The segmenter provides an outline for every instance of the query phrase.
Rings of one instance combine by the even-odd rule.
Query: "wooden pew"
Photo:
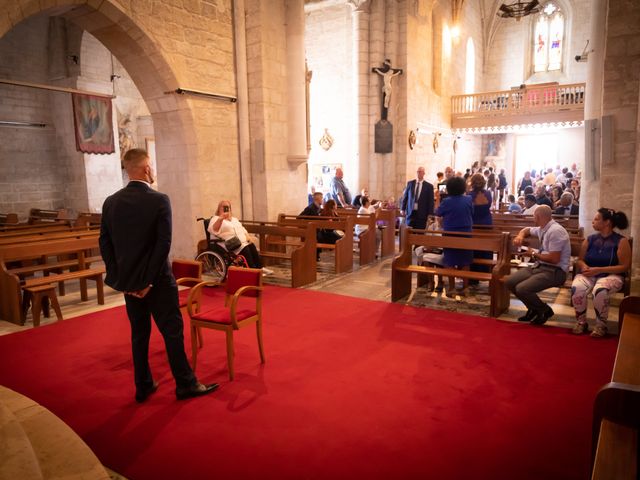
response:
[[[463,234],[452,232],[417,230],[407,228],[403,236],[404,241],[400,255],[395,258],[392,263],[392,301],[396,301],[410,294],[412,287],[411,282],[413,273],[447,276],[488,281],[491,296],[490,315],[495,318],[508,309],[510,300],[509,292],[501,279],[510,272],[508,247],[511,240],[508,233],[481,233]],[[416,245],[428,248],[454,248],[468,250],[493,252],[496,256],[495,264],[490,272],[479,272],[412,264],[413,256],[413,249]]]
[[[19,223],[19,221],[18,217],[16,213],[8,213],[4,214],[0,213],[0,225],[14,225]]]
[[[338,214],[343,217],[352,217],[354,225],[366,225],[368,228],[357,236],[353,230],[351,234],[354,240],[358,243],[359,249],[359,265],[362,266],[371,263],[375,261],[376,249],[376,214],[358,214],[356,210],[350,209],[338,209]]]
[[[32,208],[29,213],[28,222],[30,224],[48,223],[55,222],[63,222],[71,225],[71,219],[67,217],[67,211],[64,209],[54,210],[40,209],[36,208]]]
[[[264,262],[287,260],[291,262],[292,281],[291,286],[297,288],[315,282],[317,278],[316,267],[316,231],[311,225],[293,226],[284,226],[269,222],[244,221],[240,221],[248,232],[259,237],[259,245],[260,255]]]
[[[87,262],[86,251],[98,249],[98,235],[86,236],[88,237],[47,240],[33,242],[5,245],[0,248],[0,312],[3,319],[16,323],[22,323],[20,303],[21,303],[21,289],[27,287],[51,284],[68,280],[80,279],[81,297],[84,302],[88,298],[86,280],[90,279],[96,282],[97,291],[99,304],[104,304],[103,279],[104,267],[90,268]],[[23,280],[19,275],[8,268],[8,264],[25,260],[34,260],[58,256],[60,255],[72,255],[76,257],[73,267],[78,270]],[[37,269],[50,272],[48,264],[42,264]]]
[[[101,224],[102,215],[99,213],[84,212],[80,212],[74,223],[74,227],[83,227],[96,226],[99,228]]]
[[[624,313],[616,358],[610,383],[604,386],[597,394],[594,405],[592,436],[592,480],[635,480],[640,478],[640,471],[638,467],[640,419],[640,308]],[[637,305],[640,300],[636,297],[626,297],[621,307],[631,298]]]
[[[396,213],[396,209],[386,209],[380,208],[376,210],[376,219],[378,223],[383,222],[383,225],[378,225],[378,228],[382,231],[381,242],[381,256],[382,258],[396,254],[395,243]]]
[[[354,221],[352,217],[300,217],[293,215],[280,214],[278,218],[278,224],[282,226],[301,226],[306,227],[307,224],[311,224],[315,230],[326,229],[341,230],[345,233],[344,237],[340,239],[334,244],[317,243],[317,248],[333,249],[335,252],[335,273],[341,273],[351,271],[353,267],[353,246],[352,234]]]

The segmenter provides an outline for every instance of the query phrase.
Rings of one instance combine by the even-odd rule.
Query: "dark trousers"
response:
[[[148,360],[149,344],[151,329],[151,314],[164,340],[170,366],[177,388],[187,388],[197,381],[189,363],[184,349],[183,320],[179,307],[177,286],[169,284],[166,285],[155,285],[144,298],[140,299],[129,295],[125,295],[126,308],[131,326],[131,333],[135,383],[137,390],[144,390],[152,386],[153,380]]]
[[[238,253],[244,257],[247,263],[250,268],[261,268],[263,267],[259,253],[256,247],[253,243],[249,243]]]
[[[427,216],[420,215],[417,211],[412,211],[407,218],[407,224],[410,228],[419,229],[426,229],[427,220]]]
[[[514,295],[523,302],[528,309],[542,314],[548,306],[537,296],[537,292],[553,287],[560,286],[566,281],[566,273],[562,269],[544,265],[534,267],[528,267],[520,269],[515,273],[505,278],[505,284]]]

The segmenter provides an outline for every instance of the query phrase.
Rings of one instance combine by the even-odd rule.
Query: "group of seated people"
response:
[[[547,205],[553,210],[554,214],[567,215],[578,215],[579,211],[580,187],[579,174],[574,163],[572,169],[556,167],[556,171],[550,168],[536,175],[535,170],[525,172],[523,177],[518,183],[517,189],[518,196],[517,201],[515,195],[508,195],[508,211],[512,213],[519,213],[531,215],[539,205]]]
[[[572,331],[576,334],[586,333],[588,329],[586,319],[587,295],[593,291],[596,324],[590,336],[601,337],[607,333],[608,306],[611,294],[620,291],[624,284],[624,274],[629,271],[631,263],[631,250],[629,240],[614,230],[627,228],[628,220],[623,212],[602,208],[595,213],[592,225],[596,232],[583,241],[578,258],[571,289],[576,318],[576,324]],[[565,228],[553,219],[554,210],[548,204],[540,204],[533,212],[535,227],[524,227],[513,240],[514,245],[521,248],[527,236],[537,236],[541,247],[537,250],[526,248],[522,254],[534,263],[508,276],[505,281],[510,291],[527,306],[527,313],[517,320],[541,326],[554,314],[553,310],[538,297],[537,293],[545,289],[563,285],[569,271],[571,252],[570,238]],[[435,212],[444,231],[459,232],[471,232],[475,225],[491,224],[491,216],[487,204],[491,203],[490,193],[484,190],[483,179],[477,173],[470,178],[471,191],[467,193],[467,185],[463,178],[453,177],[446,182],[447,194]],[[469,269],[480,252],[445,248],[441,259],[426,258],[432,263],[439,263],[448,268]]]

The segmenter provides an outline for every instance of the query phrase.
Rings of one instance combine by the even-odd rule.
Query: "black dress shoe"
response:
[[[521,316],[517,319],[520,322],[530,322],[533,318],[535,315],[535,311],[530,309],[528,309],[525,315]]]
[[[205,395],[210,393],[217,389],[219,385],[215,383],[206,385],[202,384],[199,382],[187,388],[181,389],[180,388],[176,389],[176,396],[178,400],[182,400],[186,399]]]
[[[153,382],[152,386],[146,389],[142,390],[137,390],[135,395],[135,399],[137,403],[142,403],[148,399],[152,394],[156,392],[158,388],[158,384],[157,382]]]
[[[550,318],[554,315],[554,311],[548,306],[546,306],[545,312],[536,314],[531,320],[530,323],[533,325],[543,325]]]

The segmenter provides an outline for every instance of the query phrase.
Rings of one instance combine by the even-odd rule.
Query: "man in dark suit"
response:
[[[322,192],[315,192],[313,195],[313,200],[298,216],[319,216],[322,207],[323,197]]]
[[[106,199],[103,205],[100,238],[100,250],[106,266],[105,283],[116,290],[123,292],[132,332],[132,345],[136,393],[135,398],[138,403],[142,403],[157,390],[158,384],[153,380],[148,361],[149,342],[151,331],[151,314],[164,340],[170,365],[176,384],[176,395],[179,400],[207,394],[216,389],[218,384],[204,385],[198,382],[188,362],[184,347],[182,316],[179,307],[177,286],[168,261],[172,235],[171,205],[168,196],[157,192],[149,186],[155,181],[148,153],[141,149],[131,149],[124,155],[123,163],[131,181],[127,186]]]
[[[574,201],[574,197],[572,193],[568,192],[564,192],[560,198],[560,205],[554,210],[554,214],[559,215],[568,216],[572,216],[579,215],[579,206],[573,203]]]
[[[432,184],[424,180],[425,170],[422,166],[417,169],[417,178],[408,182],[403,195],[403,199],[401,207],[402,212],[406,214],[407,225],[412,228],[421,229],[425,229],[428,216],[433,214],[434,208],[434,193]]]

